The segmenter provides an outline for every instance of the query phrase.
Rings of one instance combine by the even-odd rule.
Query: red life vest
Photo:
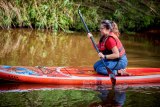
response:
[[[105,36],[101,37],[100,41],[99,42],[98,47],[100,51],[101,52],[105,55],[112,54],[113,53],[112,50],[107,49],[106,44],[107,39],[110,37],[111,37],[116,41],[116,45],[119,51],[120,58],[121,57],[125,54],[125,50],[121,42],[117,36],[113,33],[109,33],[111,34],[109,36]]]

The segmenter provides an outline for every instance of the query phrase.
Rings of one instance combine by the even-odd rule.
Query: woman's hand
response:
[[[92,33],[88,33],[87,37],[88,35],[88,39],[89,38],[94,35],[90,34]]]
[[[101,58],[105,59],[105,55],[102,55],[104,54],[100,52],[99,54],[98,52],[98,56]]]

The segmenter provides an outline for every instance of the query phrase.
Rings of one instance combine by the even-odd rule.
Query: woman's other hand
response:
[[[98,56],[101,58],[105,59],[105,55],[102,55],[104,54],[100,52],[99,54],[98,52]]]

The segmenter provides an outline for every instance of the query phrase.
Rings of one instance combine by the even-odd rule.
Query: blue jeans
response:
[[[117,75],[117,70],[123,69],[127,67],[128,61],[126,55],[124,55],[118,60],[105,60],[104,58],[105,65],[110,69],[111,69],[112,72],[116,75]],[[101,60],[98,60],[94,65],[94,70],[98,73],[105,75],[108,75],[108,73]]]

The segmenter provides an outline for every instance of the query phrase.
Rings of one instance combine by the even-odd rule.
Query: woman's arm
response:
[[[106,58],[109,59],[115,59],[119,58],[119,52],[117,46],[114,46],[112,49],[112,54],[108,55],[106,55]]]
[[[106,59],[115,59],[119,58],[119,52],[117,46],[114,46],[112,49],[112,54],[108,55],[103,55],[101,52],[97,55],[99,55],[99,57],[105,58],[106,56]]]

